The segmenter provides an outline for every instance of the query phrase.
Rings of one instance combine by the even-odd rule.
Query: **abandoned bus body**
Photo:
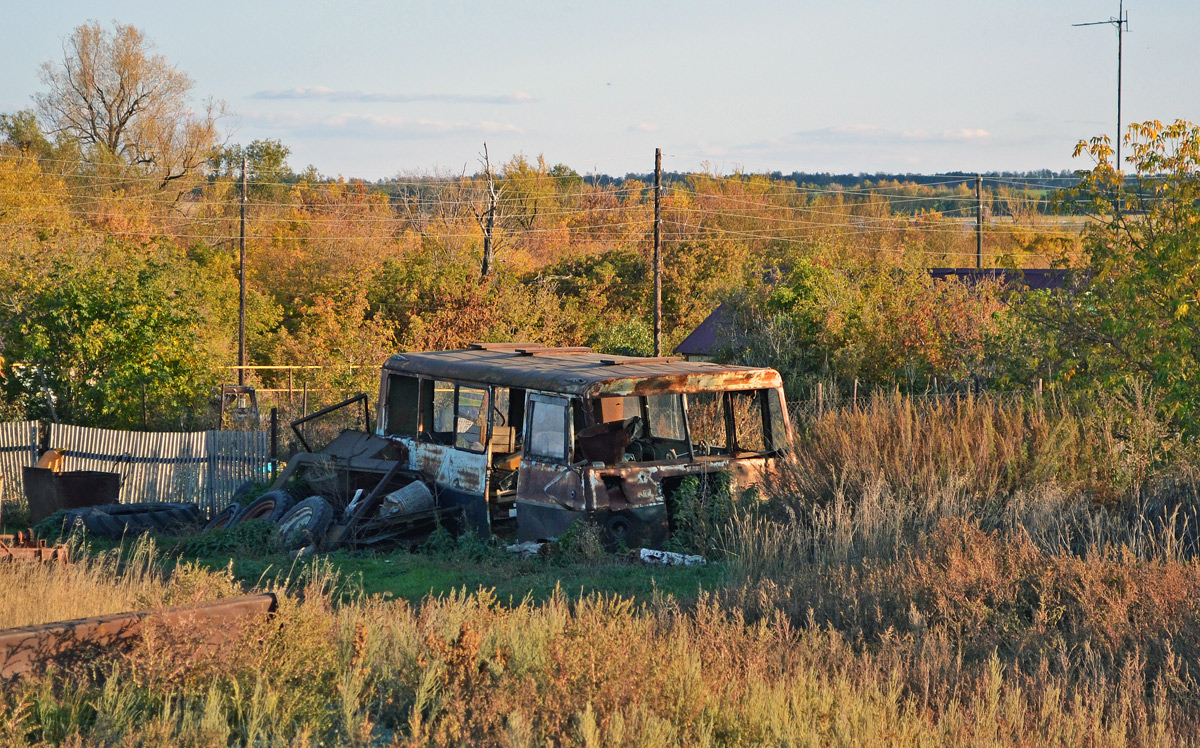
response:
[[[791,430],[779,374],[771,369],[598,354],[586,348],[552,348],[529,344],[476,344],[465,350],[392,355],[383,366],[376,423],[377,436],[391,441],[403,466],[435,484],[440,508],[464,519],[466,526],[487,537],[494,523],[515,517],[519,540],[555,539],[576,520],[584,517],[600,524],[609,543],[660,548],[668,534],[666,498],[687,477],[729,473],[734,489],[743,490],[761,482],[790,442]]]

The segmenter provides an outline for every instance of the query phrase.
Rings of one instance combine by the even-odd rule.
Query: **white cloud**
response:
[[[407,138],[433,137],[466,133],[472,134],[523,133],[522,129],[510,123],[487,121],[446,120],[357,113],[340,113],[328,115],[309,115],[292,112],[287,113],[249,114],[244,118],[257,124],[301,133],[352,136],[383,136]]]
[[[631,132],[650,133],[659,132],[661,129],[659,125],[646,122],[641,122],[629,126],[627,130]]]
[[[524,92],[497,94],[422,93],[376,92],[367,92],[348,90],[338,90],[322,86],[311,86],[286,89],[263,90],[252,94],[250,98],[262,100],[302,100],[371,103],[427,103],[432,102],[474,104],[521,104],[535,102],[536,98]]]
[[[990,137],[990,133],[986,130],[982,129],[975,129],[961,128],[954,130],[945,130],[942,134],[943,138],[949,140],[976,140]]]

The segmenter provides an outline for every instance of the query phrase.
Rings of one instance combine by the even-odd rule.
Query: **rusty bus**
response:
[[[465,526],[486,537],[496,524],[515,519],[518,540],[554,539],[579,518],[598,522],[610,543],[622,542],[631,547],[661,547],[668,534],[667,498],[686,477],[728,472],[736,489],[761,483],[790,442],[791,430],[779,373],[771,369],[597,354],[586,348],[557,348],[510,343],[472,345],[467,350],[396,354],[385,362],[381,376],[375,436],[392,444],[394,458],[434,486],[440,511],[461,517]]]

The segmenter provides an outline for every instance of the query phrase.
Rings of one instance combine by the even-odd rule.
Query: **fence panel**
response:
[[[22,472],[22,467],[36,465],[39,442],[38,433],[38,421],[23,421],[21,422],[0,423],[0,500],[22,499],[24,494]]]
[[[264,480],[270,475],[269,436],[264,432],[133,432],[53,424],[50,429],[49,448],[64,450],[63,470],[93,470],[118,473],[121,477],[120,502],[127,503],[150,501],[179,501],[196,502],[206,512],[212,512],[226,505],[238,485],[247,480]]]
[[[209,431],[205,433],[208,459],[208,477],[207,504],[201,508],[213,513],[226,505],[237,488],[246,481],[268,482],[270,478],[269,434],[264,431]]]

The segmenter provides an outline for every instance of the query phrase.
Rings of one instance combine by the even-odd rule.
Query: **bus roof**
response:
[[[480,343],[463,350],[404,353],[391,356],[383,366],[386,371],[483,384],[489,384],[590,397],[639,395],[775,388],[782,386],[779,373],[772,369],[686,361],[670,358],[645,358],[594,353],[589,348],[550,348],[535,344],[509,343]]]

